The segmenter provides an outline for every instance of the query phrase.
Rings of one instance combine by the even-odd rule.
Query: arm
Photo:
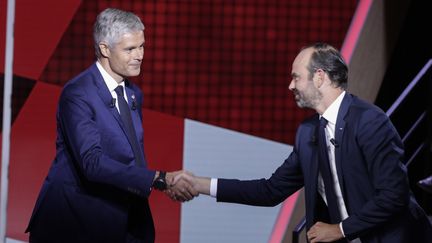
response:
[[[93,105],[92,101],[84,87],[75,84],[66,87],[60,99],[58,111],[58,118],[60,139],[61,143],[57,146],[64,146],[64,150],[68,152],[69,159],[82,180],[101,185],[112,186],[117,188],[137,195],[143,197],[148,197],[150,193],[154,180],[158,174],[155,172],[142,167],[138,167],[129,162],[130,155],[120,149],[116,156],[106,154],[102,139],[111,138],[113,145],[117,144],[123,140],[116,134],[116,124],[105,124],[104,129],[97,120],[103,120],[103,117],[98,117],[98,110],[104,108]],[[126,161],[119,161],[122,157]]]
[[[218,180],[217,200],[223,202],[227,202],[258,206],[274,206],[280,203],[292,194],[304,186],[303,174],[297,154],[296,147],[290,155],[274,173],[267,179],[246,180],[226,179],[222,179]]]
[[[297,156],[293,152],[288,159],[273,174],[269,179],[249,180],[242,181],[233,179],[217,179],[217,200],[221,201],[260,206],[274,206],[281,202],[303,186],[303,177],[299,167],[295,170],[296,164],[293,160]],[[176,177],[173,183],[176,183],[182,180],[186,180],[191,184],[193,184],[196,191],[201,194],[210,195],[210,189],[211,179],[206,177],[199,177],[191,175],[181,175]]]

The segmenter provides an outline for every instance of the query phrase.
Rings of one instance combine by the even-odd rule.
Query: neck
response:
[[[107,73],[119,84],[124,81],[124,77],[121,76],[116,73],[112,70],[110,65],[109,62],[108,58],[107,58],[102,57],[97,59],[98,61]]]
[[[318,114],[322,115],[327,109],[339,96],[344,90],[340,88],[331,88],[327,91],[323,92],[323,96],[321,101],[317,107],[315,109]]]

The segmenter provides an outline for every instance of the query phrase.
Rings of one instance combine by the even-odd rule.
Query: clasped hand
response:
[[[170,197],[172,200],[182,202],[188,201],[199,195],[199,193],[194,182],[194,176],[191,172],[185,171],[177,171],[175,172],[169,172],[166,177],[168,186],[167,190],[164,191],[166,195]]]

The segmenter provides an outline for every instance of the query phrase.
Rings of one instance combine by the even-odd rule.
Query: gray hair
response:
[[[117,9],[111,8],[107,8],[98,15],[95,23],[93,32],[95,52],[97,58],[101,57],[101,54],[99,46],[100,42],[106,42],[109,48],[111,48],[117,44],[119,40],[124,34],[131,33],[144,30],[144,26],[142,22],[138,16],[133,13]]]

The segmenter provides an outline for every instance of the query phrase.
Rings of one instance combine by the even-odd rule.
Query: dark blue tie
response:
[[[323,117],[321,117],[318,132],[319,141],[318,145],[319,149],[319,166],[322,178],[323,178],[328,209],[330,215],[331,223],[339,223],[341,219],[339,210],[337,200],[336,194],[334,189],[333,176],[330,169],[330,164],[329,162],[327,146],[325,132],[325,128],[327,124],[327,120]]]
[[[129,141],[135,157],[136,165],[141,166],[145,166],[142,151],[137,140],[136,134],[132,120],[129,106],[124,97],[124,93],[123,86],[119,85],[115,90],[116,93],[118,98],[118,103],[121,119],[123,123],[124,126],[123,126]]]

